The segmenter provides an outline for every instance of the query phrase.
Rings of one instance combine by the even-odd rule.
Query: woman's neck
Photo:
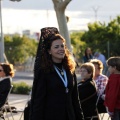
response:
[[[62,59],[52,59],[54,63],[61,63],[62,61]]]

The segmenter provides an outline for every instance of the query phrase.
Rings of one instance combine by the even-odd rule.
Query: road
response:
[[[24,72],[19,71],[21,72],[17,71],[16,70],[15,75],[13,78],[13,82],[25,82],[29,85],[32,85],[33,81],[33,72],[26,72],[22,71]]]
[[[12,107],[15,107],[17,112],[12,112],[12,114],[14,118],[14,120],[24,120],[24,112],[23,112],[25,108],[25,106],[26,106],[29,99],[30,99],[30,95],[26,95],[14,94],[10,94],[8,98],[9,105]],[[6,112],[4,115],[7,120],[7,115],[9,118],[9,120],[13,120],[11,115],[9,111],[6,116]],[[1,117],[0,120],[2,120]]]
[[[26,105],[28,100],[30,99],[30,95],[24,95],[14,94],[10,94],[9,98],[9,102],[10,106],[12,106],[16,107],[18,112],[17,113],[13,113],[14,119],[15,120],[24,120],[24,116],[23,111]],[[99,119],[102,120],[108,120],[108,115],[106,112],[106,115],[105,113],[103,119]],[[12,120],[12,118],[9,113],[9,118],[10,116],[9,120]],[[100,116],[99,114],[100,118],[104,115],[102,113]]]

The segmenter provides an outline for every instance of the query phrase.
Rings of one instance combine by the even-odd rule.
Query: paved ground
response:
[[[33,72],[23,72],[25,71],[21,72],[16,71],[15,76],[13,78],[13,82],[25,82],[29,85],[32,85],[33,81]]]
[[[13,106],[17,108],[18,112],[19,113],[13,113],[14,120],[24,120],[24,113],[22,112],[24,109],[28,100],[29,100],[30,96],[28,95],[22,95],[14,94],[10,94],[9,98],[9,102],[10,106]],[[104,114],[104,118],[102,119],[99,120],[108,120],[108,114]],[[9,120],[12,120],[12,118],[10,114],[9,115]],[[102,116],[103,114],[99,116],[103,117]]]
[[[10,94],[9,98],[9,102],[10,106],[12,106],[16,107],[18,112],[17,113],[13,113],[14,120],[24,120],[24,115],[23,111],[26,105],[26,104],[30,97],[29,95],[22,95],[14,94]],[[100,120],[108,120],[108,114],[104,114],[104,118]],[[10,114],[11,113],[8,113],[9,119],[10,120],[12,120],[12,118]],[[102,116],[103,114],[99,116],[103,117]]]
[[[14,119],[15,120],[24,120],[23,116],[24,116],[23,112],[22,112],[24,109],[26,104],[30,97],[29,95],[24,95],[14,94],[10,94],[9,98],[9,102],[10,106],[15,106],[17,108],[18,112],[19,113],[13,113]],[[32,85],[33,79],[33,73],[31,72],[16,72],[16,74],[14,78],[13,77],[13,82],[19,82],[23,81],[30,85]],[[108,114],[105,114],[104,119],[102,120],[108,120]],[[12,120],[12,118],[10,114],[9,115],[9,120]],[[81,76],[77,75],[78,78],[80,78],[80,77]],[[79,80],[81,79],[77,79]]]
[[[28,95],[24,95],[14,94],[10,94],[9,98],[9,102],[10,106],[13,106],[17,108],[16,110],[19,111],[17,113],[13,113],[14,120],[25,120],[23,118],[24,116],[23,111],[26,105],[27,101],[28,101],[30,96]],[[13,120],[11,115],[8,111],[9,120]]]

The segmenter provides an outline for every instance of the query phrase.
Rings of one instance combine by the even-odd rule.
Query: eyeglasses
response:
[[[1,73],[3,70],[0,70]]]
[[[86,73],[87,71],[82,70],[84,71],[81,70],[80,72]]]

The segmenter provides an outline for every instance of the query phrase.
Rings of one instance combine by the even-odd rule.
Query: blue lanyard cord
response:
[[[62,76],[55,65],[54,66],[54,67],[56,71],[61,79],[65,87],[67,88],[68,83],[66,73],[65,69],[62,67],[62,68],[64,75],[64,79]]]

